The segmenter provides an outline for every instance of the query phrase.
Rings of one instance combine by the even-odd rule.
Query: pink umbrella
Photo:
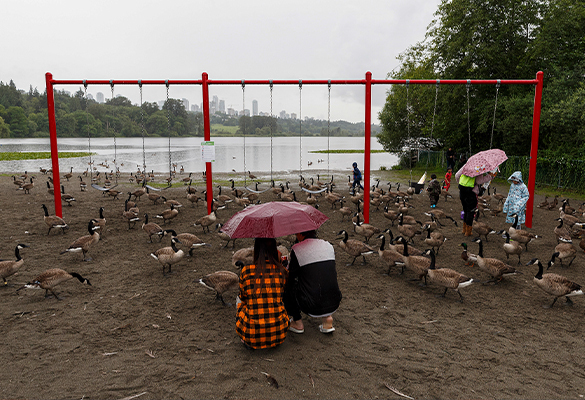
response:
[[[329,218],[313,207],[308,205],[303,205],[296,202],[270,202],[259,205],[250,206],[235,214],[222,226],[221,230],[232,238],[275,238],[316,229]]]
[[[462,174],[472,177],[478,176],[495,169],[502,163],[508,159],[504,151],[499,149],[491,149],[489,150],[482,151],[470,157],[465,165],[461,169]]]

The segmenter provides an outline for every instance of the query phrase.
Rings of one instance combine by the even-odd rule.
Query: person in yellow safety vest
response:
[[[474,216],[474,211],[477,206],[478,201],[477,198],[480,186],[494,178],[497,173],[496,171],[487,173],[474,177],[472,177],[462,174],[462,168],[456,173],[455,177],[458,182],[458,186],[460,194],[460,199],[463,209],[464,214],[463,219],[463,226],[462,233],[466,236],[472,236],[472,228]]]

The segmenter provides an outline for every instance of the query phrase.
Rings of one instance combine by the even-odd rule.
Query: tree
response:
[[[9,138],[10,136],[10,129],[9,125],[5,123],[4,119],[1,116],[0,119],[0,138]]]
[[[10,127],[11,136],[20,138],[27,137],[29,127],[28,120],[24,111],[21,107],[14,106],[7,108],[7,121]]]

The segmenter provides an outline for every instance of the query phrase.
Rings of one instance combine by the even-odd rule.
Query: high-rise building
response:
[[[225,111],[225,101],[223,100],[219,100],[219,112],[224,113],[225,113],[226,109]]]
[[[214,105],[215,110],[218,110],[219,108],[219,100],[217,95],[214,95],[212,100]]]
[[[192,105],[191,106],[191,111],[194,112],[199,112],[199,106],[195,104],[194,104]]]
[[[182,98],[183,107],[184,106],[186,111],[189,111],[189,100],[185,98]]]
[[[291,119],[296,120],[297,118],[297,114],[295,113],[291,113],[290,116]]]
[[[286,111],[284,110],[283,110],[279,113],[279,117],[282,119],[286,119],[287,117]]]
[[[105,103],[104,102],[104,94],[101,92],[97,92],[96,97],[97,102],[101,104]]]
[[[250,116],[250,111],[249,109],[245,109],[241,111],[240,114],[241,115],[246,116]]]
[[[235,116],[236,115],[236,111],[232,108],[230,106],[227,110],[227,114],[231,116]]]
[[[257,116],[258,114],[258,102],[257,100],[253,100],[252,103],[252,114],[253,116]]]

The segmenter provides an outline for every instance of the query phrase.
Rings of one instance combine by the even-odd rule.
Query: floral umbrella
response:
[[[465,165],[461,169],[462,174],[472,177],[478,176],[495,169],[507,159],[507,157],[504,151],[499,149],[491,149],[489,150],[482,151],[470,157]]]

